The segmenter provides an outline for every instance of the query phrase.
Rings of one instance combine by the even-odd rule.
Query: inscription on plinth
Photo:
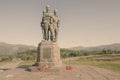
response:
[[[50,59],[51,57],[51,48],[43,48],[43,58],[46,59]]]

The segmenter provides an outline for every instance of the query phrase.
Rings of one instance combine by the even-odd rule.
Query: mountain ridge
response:
[[[0,42],[0,54],[10,55],[13,54],[20,53],[18,52],[23,52],[29,50],[37,49],[37,47],[29,45],[19,44],[11,44],[3,42]],[[108,50],[119,50],[120,52],[120,43],[112,43],[114,44],[102,45],[98,46],[86,47],[80,46],[69,48],[67,49],[72,50],[80,50],[91,51],[95,51]]]
[[[120,50],[120,43],[112,43],[114,44],[101,45],[97,46],[87,47],[80,46],[69,48],[71,50],[80,50],[91,51],[95,51],[108,50]]]
[[[21,44],[11,44],[3,42],[0,42],[0,54],[11,55],[11,54],[15,54],[21,52],[23,52],[29,50],[36,49],[36,47],[34,46]]]

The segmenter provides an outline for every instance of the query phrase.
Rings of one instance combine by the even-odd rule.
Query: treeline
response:
[[[96,55],[105,55],[116,54],[120,54],[120,51],[111,50],[107,50],[97,51],[81,51],[83,50],[79,51],[71,50],[65,49],[61,49],[61,57],[64,58],[74,57],[83,56]]]
[[[95,51],[77,51],[65,49],[61,49],[60,53],[61,52],[60,54],[62,59],[63,58],[76,57],[82,56],[97,55],[105,55],[116,54],[120,54],[120,51],[109,50]],[[30,60],[36,60],[37,56],[37,51],[35,50],[29,50],[27,51],[18,53],[14,55],[1,55],[0,57],[0,61],[12,61],[13,59],[17,59],[18,61],[18,59],[21,60],[27,61]]]
[[[13,55],[0,55],[0,62],[7,61],[12,61],[15,56]]]
[[[20,59],[25,61],[32,60],[36,60],[37,55],[37,51],[35,50],[27,50],[29,51],[22,52],[17,54],[16,57]]]
[[[29,51],[22,52],[12,55],[0,55],[0,62],[7,61],[12,61],[21,60],[25,61],[32,60],[36,60],[37,52],[36,50],[27,50]]]

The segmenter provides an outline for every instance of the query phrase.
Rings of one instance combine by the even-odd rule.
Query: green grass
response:
[[[25,62],[21,62],[18,66],[22,66],[27,65],[29,66],[35,63],[35,61],[23,61]]]
[[[12,62],[10,61],[2,61],[4,62],[0,62],[0,66],[4,65],[5,64]]]
[[[120,73],[120,60],[116,61],[97,61],[83,60],[80,60],[76,61],[67,61],[63,62],[66,64],[73,65],[89,65],[98,67],[108,69],[112,71]]]

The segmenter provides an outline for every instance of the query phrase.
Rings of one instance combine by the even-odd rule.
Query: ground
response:
[[[21,62],[12,62],[14,63],[4,65],[0,67],[1,71],[0,69],[0,80],[120,80],[120,74],[118,73],[112,72],[108,70],[101,68],[91,66],[87,65],[72,65],[73,69],[71,70],[66,70],[66,66],[68,65],[63,65],[62,67],[52,70],[45,71],[39,72],[32,72],[26,71],[26,70],[28,66],[24,66],[18,67],[16,66]]]

